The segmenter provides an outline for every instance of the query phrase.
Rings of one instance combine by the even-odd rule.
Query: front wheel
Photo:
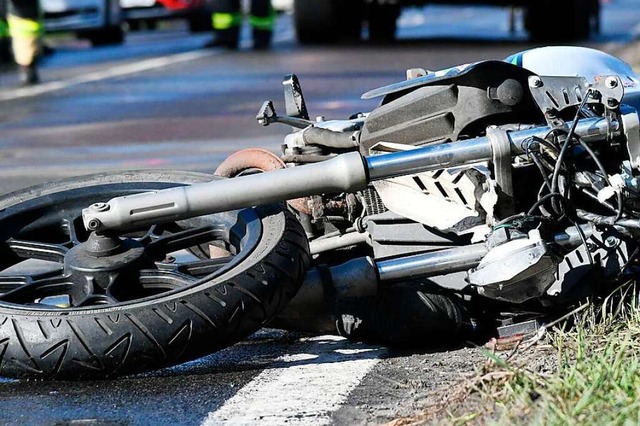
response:
[[[93,379],[157,369],[200,357],[233,344],[262,327],[278,313],[294,295],[302,282],[309,256],[307,242],[301,227],[294,217],[279,206],[263,207],[210,215],[152,227],[121,235],[99,236],[87,233],[82,226],[81,210],[91,204],[105,202],[113,197],[208,181],[212,176],[198,172],[145,172],[95,175],[26,189],[0,198],[0,375],[44,379]]]

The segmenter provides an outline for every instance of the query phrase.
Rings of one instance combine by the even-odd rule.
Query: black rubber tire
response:
[[[396,4],[380,4],[374,1],[374,2],[369,3],[368,12],[369,41],[375,43],[390,43],[394,41],[397,28],[397,22],[400,12],[400,6]]]
[[[118,45],[123,43],[125,38],[123,27],[119,26],[111,26],[100,30],[94,31],[89,32],[81,35],[86,37],[90,42],[93,46],[97,46]]]
[[[355,41],[360,40],[363,20],[363,0],[294,0],[294,25],[299,43],[306,45],[319,44],[329,44],[341,41]]]
[[[391,347],[432,348],[459,342],[462,332],[465,313],[459,302],[453,297],[444,293],[432,285],[399,284],[383,289],[375,296],[337,300],[335,308],[337,330],[339,334],[353,341],[380,343]]]
[[[531,40],[535,42],[569,42],[589,39],[593,28],[592,22],[593,18],[597,17],[599,4],[590,0],[567,0],[559,2],[552,0],[538,0],[526,9],[525,26],[529,32]]]
[[[84,308],[41,308],[0,302],[0,375],[21,378],[52,379],[97,379],[152,370],[194,359],[231,345],[259,329],[280,312],[297,291],[302,282],[309,259],[308,244],[302,228],[293,215],[278,205],[242,210],[259,222],[261,231],[252,250],[226,272],[210,281],[151,296],[114,305],[95,305]],[[115,195],[147,191],[212,180],[212,175],[187,172],[149,171],[114,174],[101,174],[33,187],[0,198],[0,245],[6,264],[7,239],[35,233],[45,217],[72,213],[92,202],[106,201]],[[193,219],[203,221],[216,215]]]

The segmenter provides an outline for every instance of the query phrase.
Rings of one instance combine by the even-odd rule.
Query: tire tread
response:
[[[299,223],[292,214],[279,207],[266,207],[260,214],[263,221],[272,221],[263,226],[277,226],[277,232],[269,232],[264,243],[267,249],[250,264],[226,281],[208,286],[203,284],[201,290],[175,294],[173,301],[161,298],[142,304],[105,309],[98,308],[68,315],[63,310],[52,312],[29,311],[0,305],[0,375],[21,378],[48,379],[100,379],[170,366],[197,358],[233,344],[257,330],[279,313],[298,290],[309,262],[308,243]],[[6,327],[8,320],[13,327]]]

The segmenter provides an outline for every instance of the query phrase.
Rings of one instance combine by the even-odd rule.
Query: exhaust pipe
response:
[[[358,258],[339,265],[330,267],[320,266],[308,271],[302,286],[297,294],[284,310],[272,323],[274,327],[297,331],[335,332],[334,305],[338,299],[376,296],[381,283],[417,278],[425,278],[468,270],[477,266],[487,252],[485,244],[475,244],[391,259],[375,261],[369,257]],[[570,227],[554,236],[554,243],[567,247],[573,247],[582,243],[582,239],[574,227]],[[586,238],[592,236],[593,230],[589,224],[580,226]]]

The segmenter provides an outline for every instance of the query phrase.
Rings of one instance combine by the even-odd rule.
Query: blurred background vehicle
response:
[[[187,20],[190,32],[200,32],[211,31],[212,26],[210,12],[206,6],[205,0],[120,0],[120,4],[123,10],[124,20],[128,23],[130,30],[138,30],[143,23],[148,29],[154,29],[157,25],[157,21],[178,18],[183,18]]]
[[[345,39],[357,40],[361,38],[363,26],[368,29],[369,40],[376,42],[387,42],[394,39],[396,31],[397,21],[402,8],[412,6],[422,6],[433,3],[450,4],[472,4],[519,8],[524,9],[524,25],[532,41],[545,42],[566,42],[587,39],[591,34],[599,32],[600,8],[599,0],[294,0],[294,23],[298,40],[301,44],[325,44]]]
[[[271,3],[276,12],[282,13],[286,13],[294,11],[293,10],[293,0],[272,0],[272,2]]]
[[[123,18],[119,0],[41,0],[41,4],[44,14],[44,20],[45,32],[49,33],[63,31],[75,32],[78,37],[88,39],[94,46],[114,44],[120,44],[125,40],[122,26]]]

